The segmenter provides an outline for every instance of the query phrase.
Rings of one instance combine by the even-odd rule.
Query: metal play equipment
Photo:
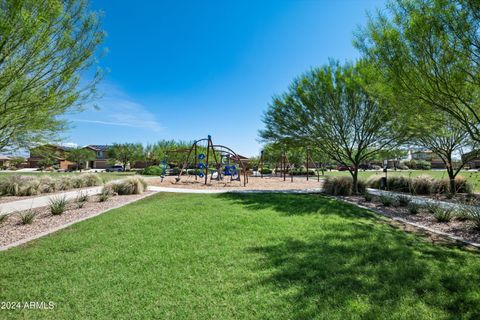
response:
[[[223,145],[216,145],[212,142],[212,138],[209,134],[207,138],[196,140],[189,149],[175,150],[171,152],[182,152],[186,154],[181,170],[176,178],[176,183],[180,182],[184,173],[190,176],[194,176],[195,180],[204,179],[204,183],[208,184],[208,179],[213,180],[221,181],[227,178],[231,181],[238,181],[245,186],[248,181],[247,172],[245,164],[237,154],[231,149]],[[192,166],[194,169],[187,169]]]

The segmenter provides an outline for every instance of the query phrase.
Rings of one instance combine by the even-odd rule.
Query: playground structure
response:
[[[208,137],[194,141],[190,148],[171,150],[167,154],[177,154],[183,155],[184,161],[176,179],[176,184],[182,180],[182,176],[187,175],[187,179],[193,176],[197,182],[201,178],[206,186],[209,180],[224,181],[229,178],[230,181],[238,181],[245,186],[248,182],[247,170],[243,161],[232,149],[223,145],[218,145],[214,144],[210,135]],[[168,155],[162,163],[162,181],[166,174],[167,163]]]

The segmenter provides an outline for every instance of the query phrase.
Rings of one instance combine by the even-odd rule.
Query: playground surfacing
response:
[[[197,177],[196,181],[194,176],[183,176],[179,182],[176,182],[176,176],[167,176],[161,182],[161,178],[149,180],[149,185],[173,188],[200,189],[223,190],[279,190],[302,189],[306,189],[321,188],[322,180],[319,181],[315,178],[310,177],[307,182],[306,177],[297,176],[293,178],[293,181],[287,176],[285,181],[279,176],[250,177],[248,177],[248,183],[244,186],[238,181],[232,181],[227,177],[219,181],[209,178],[206,185],[205,180]]]

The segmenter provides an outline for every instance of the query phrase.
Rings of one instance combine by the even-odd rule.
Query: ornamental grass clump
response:
[[[88,194],[86,193],[81,192],[77,197],[75,201],[77,203],[77,207],[80,208],[82,208],[88,200]]]
[[[410,179],[406,177],[402,176],[389,176],[387,179],[387,189],[392,191],[399,192],[409,192],[410,190]]]
[[[58,180],[48,176],[44,176],[39,179],[40,186],[39,184],[39,189],[40,193],[51,193],[56,191],[57,189],[58,184]]]
[[[137,177],[131,177],[126,179],[116,182],[111,183],[108,185],[115,194],[122,195],[142,194],[147,188],[147,184],[144,179]]]
[[[52,215],[60,215],[66,211],[67,201],[66,197],[64,196],[65,197],[52,198],[50,201],[50,210]]]
[[[424,195],[429,195],[433,193],[434,180],[431,176],[425,175],[421,175],[419,176],[414,178],[411,183],[411,191],[413,194]]]
[[[353,186],[353,178],[346,176],[339,176],[335,177],[328,177],[325,181],[323,187],[323,191],[328,194],[336,196],[349,196],[354,193]],[[365,193],[366,185],[364,181],[358,180],[357,187],[358,185],[358,192],[361,194]]]

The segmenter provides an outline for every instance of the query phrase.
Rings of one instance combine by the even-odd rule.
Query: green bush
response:
[[[338,196],[348,196],[353,194],[353,178],[346,176],[329,176],[324,182],[323,191],[328,194]],[[364,193],[366,189],[366,185],[364,181],[358,179],[358,190],[360,194]]]
[[[158,176],[162,175],[162,171],[163,171],[161,167],[159,166],[148,166],[150,167],[146,167],[143,171],[142,174],[147,175],[153,175]]]
[[[272,169],[266,168],[264,168],[260,170],[260,173],[263,174],[270,174],[272,173]]]
[[[147,183],[142,179],[138,177],[132,177],[116,182],[110,183],[107,187],[114,193],[120,195],[142,194],[147,188]]]
[[[379,200],[382,204],[383,206],[388,207],[395,204],[396,200],[395,197],[388,195],[383,195],[383,194],[379,196]]]
[[[32,209],[30,209],[20,214],[20,216],[21,224],[24,225],[31,224],[36,216],[36,212]]]
[[[55,198],[50,199],[50,206],[49,204],[50,210],[52,215],[60,215],[65,212],[67,204],[67,201],[65,196],[61,197]]]

